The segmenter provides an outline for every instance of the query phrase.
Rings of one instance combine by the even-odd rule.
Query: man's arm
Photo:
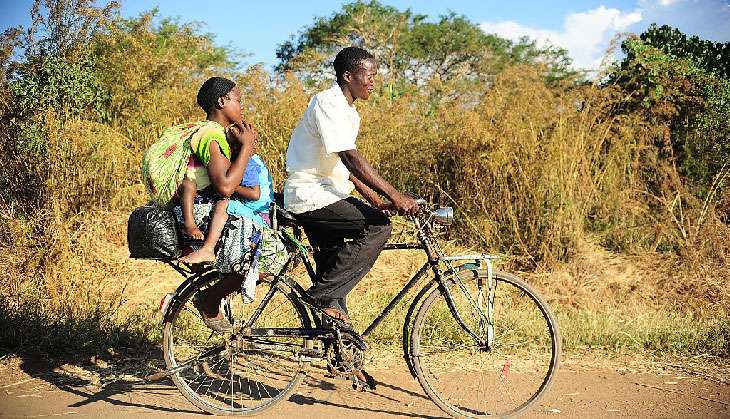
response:
[[[349,179],[354,185],[357,191],[369,202],[374,206],[378,208],[384,207],[385,203],[375,191],[366,185],[355,176],[352,173],[349,178]]]
[[[371,199],[375,192],[388,197],[397,211],[406,214],[413,214],[419,209],[414,199],[399,192],[378,173],[357,149],[342,151],[338,153],[343,163],[353,176],[369,189],[358,190],[367,200],[374,204]],[[357,188],[359,183],[353,182]]]

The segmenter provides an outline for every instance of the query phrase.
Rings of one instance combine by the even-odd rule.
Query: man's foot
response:
[[[193,306],[198,310],[205,325],[212,330],[221,333],[231,332],[234,328],[224,314],[221,306],[222,301],[217,305],[210,305],[205,297],[198,293],[193,297]]]
[[[213,250],[205,247],[200,249],[178,259],[182,262],[190,264],[206,263],[215,262],[215,254]]]
[[[373,377],[363,369],[358,369],[353,371],[353,374],[356,379],[357,380],[353,380],[353,388],[357,390],[364,391],[372,391],[376,390],[377,383]]]
[[[348,326],[352,327],[353,323],[351,319],[343,312],[338,309],[329,307],[331,308],[326,308],[322,309],[323,313],[327,316],[336,320],[340,321]]]
[[[182,229],[183,234],[196,240],[204,240],[204,235],[201,231],[195,224],[190,224],[192,225],[184,225]]]

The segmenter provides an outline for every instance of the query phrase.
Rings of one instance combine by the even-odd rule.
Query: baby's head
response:
[[[235,82],[225,78],[219,77],[212,77],[204,82],[197,95],[197,102],[206,113],[209,118],[217,113],[223,116],[228,125],[235,123],[240,123],[242,120],[241,103],[240,105],[241,96],[240,91],[236,86]]]

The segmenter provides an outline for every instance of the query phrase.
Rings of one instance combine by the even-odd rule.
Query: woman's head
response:
[[[361,48],[355,47],[348,47],[341,50],[337,55],[333,64],[335,71],[338,85],[343,88],[346,86],[352,95],[353,99],[362,99],[367,100],[374,87],[374,78],[377,73],[377,64],[373,55]]]
[[[197,102],[206,113],[209,119],[222,120],[227,125],[241,122],[242,118],[240,99],[240,91],[236,86],[235,82],[225,78],[219,77],[212,77],[204,82],[197,95]]]

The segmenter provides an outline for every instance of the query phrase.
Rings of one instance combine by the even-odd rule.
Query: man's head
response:
[[[240,91],[236,86],[235,82],[225,78],[219,77],[212,77],[204,82],[197,95],[197,102],[209,117],[219,114],[229,124],[242,121],[240,100],[241,98]]]
[[[333,64],[335,71],[338,85],[341,87],[347,87],[354,99],[362,99],[367,100],[374,87],[374,78],[377,73],[377,64],[372,54],[363,49],[356,47],[348,47],[341,50],[337,55]]]

